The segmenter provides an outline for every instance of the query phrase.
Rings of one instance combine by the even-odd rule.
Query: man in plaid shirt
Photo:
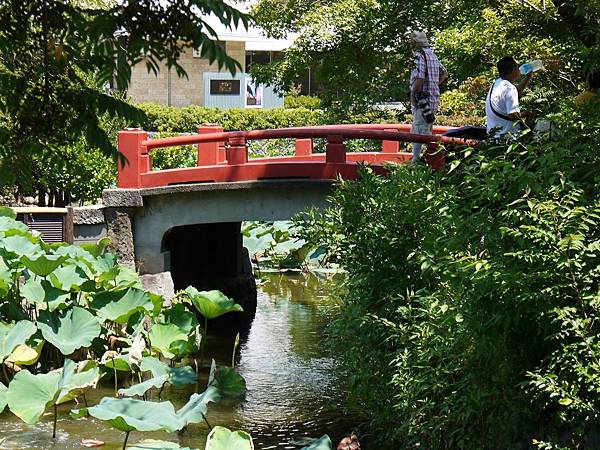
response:
[[[425,33],[417,31],[413,31],[410,36],[416,56],[415,61],[415,67],[411,74],[410,84],[411,90],[410,92],[413,120],[411,132],[415,134],[432,134],[433,122],[428,123],[423,108],[419,108],[419,103],[418,94],[422,93],[426,94],[429,107],[431,114],[435,114],[440,102],[440,91],[439,86],[448,79],[448,74],[446,69],[430,47],[429,42]],[[413,164],[417,162],[420,156],[422,144],[418,143],[413,143]]]

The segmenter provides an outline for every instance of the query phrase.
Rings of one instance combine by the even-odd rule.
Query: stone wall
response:
[[[136,102],[149,102],[163,104],[169,104],[169,84],[171,93],[170,100],[171,106],[182,107],[192,105],[203,105],[204,99],[204,92],[203,73],[208,72],[220,72],[216,63],[210,64],[208,59],[195,57],[194,58],[192,48],[184,49],[180,62],[189,77],[179,78],[173,69],[169,72],[164,65],[156,76],[153,72],[148,73],[144,62],[133,67],[131,81],[127,94]],[[226,41],[225,46],[227,54],[238,61],[243,69],[245,66],[245,42],[235,41]]]

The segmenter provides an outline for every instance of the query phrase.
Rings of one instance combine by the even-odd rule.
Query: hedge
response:
[[[155,104],[137,104],[147,114],[147,121],[141,125],[147,130],[162,133],[195,133],[200,125],[207,123],[215,123],[221,125],[225,131],[238,131],[295,127],[344,123],[398,123],[403,122],[410,123],[412,117],[401,112],[386,110],[374,110],[366,113],[349,116],[317,109],[313,110],[302,108],[243,109],[239,108],[229,109],[223,109],[195,106],[180,108],[166,106]],[[478,117],[455,115],[439,115],[436,123],[440,125],[459,126],[482,123],[482,118]]]
[[[240,131],[260,129],[268,129],[344,123],[396,123],[405,121],[404,114],[391,111],[371,111],[367,113],[350,116],[342,116],[322,110],[311,110],[304,108],[243,109],[239,108],[227,109],[211,108],[199,106],[192,106],[181,108],[171,107],[154,104],[137,104],[147,114],[147,121],[142,124],[145,130],[163,133],[168,132],[191,133],[196,132],[199,126],[206,123],[215,123],[223,126],[225,131]]]

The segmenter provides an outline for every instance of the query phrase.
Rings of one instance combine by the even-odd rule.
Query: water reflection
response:
[[[210,408],[208,419],[210,423],[248,431],[253,435],[256,449],[298,449],[327,432],[335,440],[351,430],[352,420],[341,415],[339,405],[341,394],[335,375],[334,361],[326,354],[323,344],[323,329],[328,319],[327,306],[331,301],[331,288],[335,283],[335,276],[320,277],[297,274],[263,274],[267,281],[259,287],[257,314],[248,334],[241,343],[238,358],[238,368],[247,381],[248,390],[245,400],[240,404],[220,404]],[[120,449],[124,434],[96,420],[75,421],[69,418],[68,413],[73,404],[61,406],[58,427],[61,432],[54,443],[51,438],[51,415],[46,415],[43,422],[34,426],[25,426],[7,411],[0,416],[0,448],[58,449],[79,448],[81,439],[90,438],[103,439],[107,444],[104,449]],[[130,443],[146,438],[166,439],[193,448],[204,448],[208,428],[204,423],[191,426],[185,433],[131,433]],[[232,336],[215,336],[209,340],[209,353],[217,355],[218,362],[224,364],[231,363]],[[162,395],[180,407],[188,397],[190,390],[172,389]],[[104,396],[114,394],[110,388],[101,388],[88,396],[89,402],[97,402]]]

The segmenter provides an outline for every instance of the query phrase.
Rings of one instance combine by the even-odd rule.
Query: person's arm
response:
[[[440,86],[444,84],[448,79],[448,72],[444,65],[440,62],[440,68],[439,81],[438,83]]]
[[[415,78],[414,82],[411,88],[411,102],[412,106],[416,107],[417,105],[416,94],[421,91],[422,88],[424,84],[425,80],[424,78]]]
[[[533,72],[529,72],[524,78],[516,87],[519,94],[521,94],[528,86],[533,76]]]
[[[521,114],[519,104],[519,98],[518,87],[510,85],[510,89],[506,90],[504,96],[504,104],[507,112],[507,116],[513,121],[517,121],[521,119]]]

